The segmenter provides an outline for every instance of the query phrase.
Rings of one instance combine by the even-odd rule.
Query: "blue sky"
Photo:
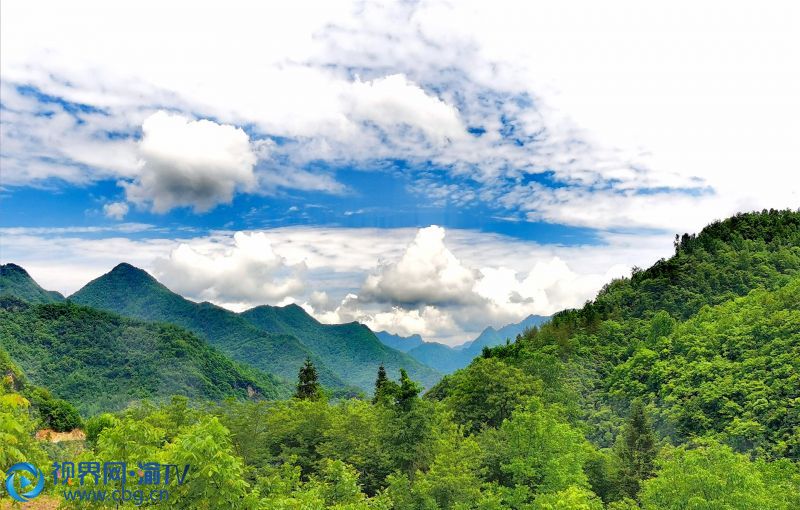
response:
[[[800,130],[797,6],[788,1],[758,14],[729,1],[724,9],[679,2],[661,7],[626,1],[599,6],[587,1],[579,9],[514,3],[360,2],[336,1],[221,8],[213,2],[194,2],[192,11],[145,2],[47,2],[3,3],[0,24],[0,259],[24,264],[46,287],[70,293],[122,260],[142,266],[180,294],[237,309],[263,303],[298,303],[325,322],[359,320],[373,327],[453,343],[469,339],[483,329],[581,304],[612,278],[669,255],[671,237],[738,211],[800,205],[796,138]]]

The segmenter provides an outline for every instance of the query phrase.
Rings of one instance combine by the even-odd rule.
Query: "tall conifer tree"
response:
[[[300,370],[298,376],[298,381],[295,398],[302,400],[319,400],[322,396],[322,390],[318,380],[318,376],[317,371],[311,360],[307,358],[303,366]]]

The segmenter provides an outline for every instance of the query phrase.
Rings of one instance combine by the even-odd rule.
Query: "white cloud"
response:
[[[560,310],[581,305],[612,279],[627,275],[634,264],[626,265],[631,259],[631,239],[618,235],[609,246],[545,247],[492,235],[457,230],[450,246],[445,245],[445,231],[440,227],[432,226],[418,231],[406,248],[393,259],[382,261],[365,279],[358,293],[349,292],[338,305],[331,307],[326,295],[325,302],[306,302],[306,308],[324,322],[363,322],[375,330],[386,330],[401,335],[420,334],[425,338],[453,344],[462,342],[488,325],[498,326],[518,321],[531,314],[549,315]],[[646,236],[640,249],[654,256]],[[469,263],[455,255],[450,248],[465,256]],[[667,242],[656,245],[668,250]],[[353,242],[353,235],[341,233]],[[569,257],[570,264],[561,257]],[[572,266],[581,268],[578,272]]]
[[[129,212],[129,206],[124,202],[114,202],[108,203],[103,205],[103,211],[104,215],[110,218],[114,219],[119,220],[123,219],[125,215]]]
[[[303,280],[304,264],[288,264],[284,258],[275,253],[267,237],[262,233],[251,233],[237,232],[233,237],[233,245],[222,245],[213,242],[183,243],[171,251],[168,258],[158,258],[152,262],[155,273],[163,283],[176,292],[198,299],[207,300],[238,310],[257,304],[282,302],[285,298],[302,294],[306,285]]]
[[[164,213],[175,207],[190,206],[197,212],[206,211],[221,203],[230,203],[237,188],[249,190],[256,184],[253,169],[256,159],[247,134],[241,129],[228,125],[221,125],[209,120],[191,120],[183,116],[160,111],[147,118],[142,125],[142,137],[138,147],[142,163],[141,171],[133,183],[123,183],[127,200],[139,204],[149,204],[155,212]]]
[[[430,95],[415,83],[409,81],[406,76],[398,74],[366,82],[356,81],[352,84],[348,99],[353,116],[357,119],[376,123],[389,129],[407,126],[419,129],[435,142],[444,143],[450,139],[463,138],[466,133],[458,112],[454,107],[437,98]]]
[[[367,301],[387,302],[406,305],[427,304],[446,306],[474,302],[476,297],[472,292],[477,274],[464,266],[444,245],[445,230],[437,225],[419,230],[414,240],[408,247],[400,260],[381,264],[377,271],[367,277],[360,294],[360,298]]]

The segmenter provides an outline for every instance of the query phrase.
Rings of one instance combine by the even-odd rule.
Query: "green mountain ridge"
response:
[[[235,360],[293,381],[306,358],[311,359],[316,366],[323,385],[339,392],[371,391],[378,365],[382,363],[394,371],[404,368],[429,387],[439,380],[439,374],[410,357],[386,347],[366,328],[360,324],[322,325],[298,306],[276,307],[263,306],[238,314],[207,302],[195,303],[173,292],[145,271],[124,263],[117,266],[108,273],[94,280],[68,298],[74,302],[144,320],[173,323],[194,332]]]
[[[442,377],[434,370],[406,354],[384,345],[368,327],[356,322],[341,324],[323,324],[312,317],[298,305],[291,304],[284,307],[278,307],[263,305],[244,311],[240,315],[263,330],[273,333],[294,335],[338,375],[349,382],[367,391],[371,390],[374,384],[377,367],[381,362],[393,377],[398,377],[400,368],[406,369],[412,378],[429,388]]]
[[[184,298],[170,290],[145,271],[126,263],[121,263],[105,274],[89,283],[69,297],[71,301],[137,319],[175,324],[193,332],[235,360],[283,378],[287,381],[293,381],[306,358],[312,359],[317,366],[323,384],[333,389],[346,389],[348,385],[328,369],[320,359],[294,336],[283,334],[271,334],[260,329],[233,312],[207,302],[197,303]]]
[[[32,303],[50,303],[64,301],[64,296],[58,292],[45,290],[31,277],[25,269],[13,263],[9,263],[0,265],[0,295],[8,294]]]
[[[0,301],[0,345],[33,383],[46,387],[56,395],[71,402],[85,415],[124,408],[133,401],[165,399],[175,394],[202,400],[219,400],[228,397],[246,398],[250,397],[279,398],[290,394],[290,387],[271,376],[230,360],[197,336],[177,326],[169,324],[146,322],[68,302],[60,303],[33,304],[5,295]]]
[[[710,437],[725,442],[736,450],[770,458],[800,458],[800,414],[796,411],[800,382],[800,211],[768,211],[738,215],[709,225],[696,235],[685,234],[675,240],[675,254],[645,270],[634,270],[632,277],[613,281],[582,308],[562,311],[540,327],[530,331],[515,343],[490,349],[467,368],[445,377],[428,395],[435,399],[461,399],[472,392],[481,395],[481,371],[489,361],[541,381],[544,398],[569,408],[575,419],[586,424],[589,440],[602,447],[612,446],[620,426],[619,416],[626,416],[632,401],[641,400],[650,406],[659,435],[677,445],[698,437]]]

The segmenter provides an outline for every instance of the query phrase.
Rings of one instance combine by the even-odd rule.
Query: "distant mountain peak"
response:
[[[0,274],[4,275],[14,273],[18,273],[22,275],[30,277],[29,273],[25,269],[18,265],[13,263],[8,263],[0,265]]]
[[[9,263],[0,265],[0,294],[5,294],[33,303],[46,303],[63,301],[64,297],[59,293],[55,291],[48,291],[42,288],[30,275],[23,267],[13,263]]]
[[[149,279],[150,280],[155,280],[155,278],[146,271],[142,269],[125,262],[122,262],[117,265],[107,274],[112,275],[120,275],[137,276]]]

